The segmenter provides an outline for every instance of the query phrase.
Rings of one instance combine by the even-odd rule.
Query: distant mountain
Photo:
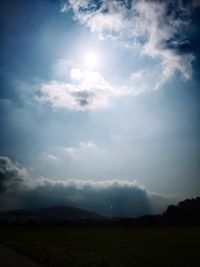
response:
[[[71,207],[50,207],[48,208],[24,209],[15,210],[1,211],[0,212],[0,222],[15,223],[46,223],[51,224],[56,223],[54,224],[61,223],[66,221],[85,220],[100,220],[104,218],[104,217],[94,212],[91,212],[83,209]]]

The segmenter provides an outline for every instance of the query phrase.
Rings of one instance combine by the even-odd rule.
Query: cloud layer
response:
[[[134,181],[114,180],[104,180],[100,181],[84,180],[75,180],[71,179],[65,180],[50,180],[45,178],[35,179],[31,178],[25,168],[19,167],[17,163],[12,162],[9,158],[1,156],[0,159],[0,183],[1,187],[0,196],[0,209],[26,208],[45,207],[59,205],[65,205],[83,208],[90,210],[95,211],[107,216],[116,216],[133,217],[149,213],[161,212],[169,202],[169,199],[150,193]],[[156,205],[159,199],[160,203],[160,206]]]

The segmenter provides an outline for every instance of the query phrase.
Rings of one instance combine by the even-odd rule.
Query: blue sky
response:
[[[94,183],[116,181],[135,187],[135,183],[146,190],[163,196],[184,198],[198,195],[200,190],[199,167],[200,154],[199,117],[200,113],[199,70],[199,1],[116,1],[90,1],[84,0],[54,1],[47,0],[41,1],[10,1],[1,2],[0,21],[1,28],[0,71],[0,111],[1,130],[0,149],[3,165],[8,164],[7,170],[19,168],[27,173],[22,176],[28,176],[32,187],[45,180],[53,183],[72,180],[85,182],[89,180]],[[5,175],[2,181],[5,187],[6,182]],[[5,174],[5,168],[0,171]]]

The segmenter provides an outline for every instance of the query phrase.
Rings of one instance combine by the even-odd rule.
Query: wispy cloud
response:
[[[85,158],[85,156],[96,154],[97,151],[99,154],[99,149],[93,142],[89,142],[85,143],[86,142],[80,142],[78,146],[76,147],[67,147],[65,148],[65,152],[71,157],[75,159]]]
[[[59,160],[58,157],[52,154],[48,153],[47,155],[48,159],[55,161]]]

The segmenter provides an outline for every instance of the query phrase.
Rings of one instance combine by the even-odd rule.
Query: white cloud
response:
[[[142,53],[152,57],[152,58],[160,60],[159,64],[161,68],[161,75],[155,87],[157,89],[166,82],[171,79],[176,72],[180,73],[185,80],[190,79],[192,72],[191,64],[194,58],[194,57],[191,53],[185,54],[178,53],[173,49],[165,47],[167,41],[174,37],[174,36],[181,28],[185,26],[186,22],[178,18],[174,18],[173,15],[166,17],[166,3],[163,2],[159,4],[155,2],[142,1],[137,3],[135,7],[139,14],[139,23],[141,27],[138,27],[140,32],[138,36],[142,35],[146,36],[147,40],[142,49]]]
[[[138,81],[139,80],[143,77],[144,71],[143,70],[139,70],[139,71],[134,72],[130,75],[130,79],[134,81]]]
[[[58,157],[52,154],[48,153],[47,156],[50,160],[57,161],[58,159]]]
[[[71,68],[70,75],[71,79],[76,80],[80,80],[84,77],[83,73],[80,69],[76,68],[72,69]]]
[[[69,6],[65,3],[62,3],[60,7],[60,12],[63,13],[68,11],[69,10]]]
[[[97,146],[92,142],[86,142],[88,143],[82,142],[81,141],[77,147],[67,147],[65,148],[65,152],[66,152],[68,156],[72,157],[73,159],[77,159],[81,160],[82,159],[87,159],[84,157],[93,156],[97,153],[95,152],[99,152],[99,150]]]
[[[124,27],[123,22],[123,18],[119,15],[121,14],[107,14],[105,15],[101,13],[98,13],[98,14],[92,17],[91,18],[88,22],[88,25],[93,33],[94,32],[102,33],[105,31],[121,31]]]
[[[82,142],[80,142],[80,145],[79,143],[81,149],[85,149],[83,150],[88,149],[97,149],[97,147],[94,143],[90,142],[86,143]]]
[[[110,104],[110,98],[120,96],[131,94],[133,91],[124,87],[119,88],[115,88],[107,81],[97,72],[86,70],[83,71],[77,68],[75,69],[71,69],[70,74],[72,81],[71,83],[62,82],[55,80],[48,83],[42,84],[40,92],[42,94],[36,99],[43,102],[50,103],[53,107],[58,108],[69,108],[69,109],[82,111],[90,109],[100,109],[107,108]]]

